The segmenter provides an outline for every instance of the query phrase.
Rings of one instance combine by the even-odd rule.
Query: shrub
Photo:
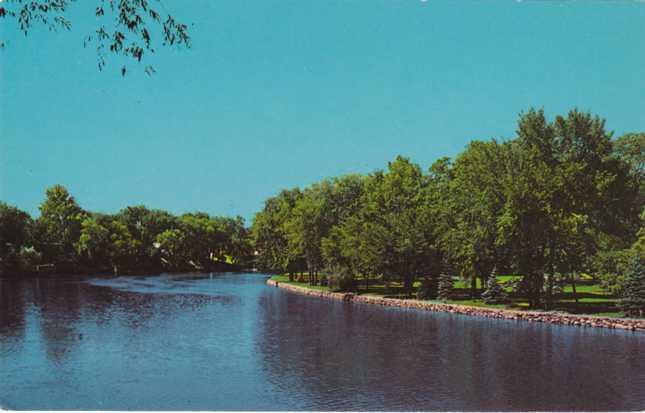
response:
[[[41,263],[42,258],[42,254],[37,251],[32,247],[22,247],[20,251],[20,266],[22,271],[27,272],[31,272],[35,271],[36,266]]]
[[[347,267],[341,266],[336,266],[328,268],[324,272],[324,276],[327,280],[329,290],[336,292],[344,292],[355,291],[356,285],[353,274]]]
[[[487,286],[486,290],[482,294],[482,298],[486,304],[500,304],[506,302],[508,298],[506,293],[503,288],[498,282],[497,277],[496,268],[494,267],[487,281]]]
[[[416,298],[421,300],[436,299],[438,292],[438,285],[436,277],[430,277],[422,279],[421,284],[416,293]]]

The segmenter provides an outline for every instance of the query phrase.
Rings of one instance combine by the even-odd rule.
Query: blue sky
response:
[[[457,1],[381,0],[257,1],[165,0],[166,8],[191,26],[193,46],[190,50],[161,49],[152,61],[158,72],[149,78],[134,66],[124,79],[118,73],[118,62],[111,59],[105,72],[98,72],[94,50],[83,48],[83,36],[92,29],[93,17],[83,3],[69,15],[75,27],[68,34],[35,30],[25,39],[14,27],[2,24],[0,35],[8,45],[0,54],[0,199],[36,215],[46,187],[59,183],[65,185],[85,209],[112,213],[127,205],[141,204],[178,213],[198,210],[213,214],[240,215],[249,220],[267,198],[283,188],[308,185],[325,177],[384,168],[398,153],[410,157],[425,169],[438,157],[457,155],[469,140],[513,137],[518,113],[532,106],[543,107],[550,116],[575,107],[601,115],[616,134],[645,130],[645,3],[634,1]]]

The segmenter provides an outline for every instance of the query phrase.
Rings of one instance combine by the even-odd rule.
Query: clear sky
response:
[[[81,5],[70,15],[75,27],[69,34],[36,30],[25,39],[13,26],[1,25],[0,36],[8,44],[0,54],[0,199],[36,215],[46,187],[58,183],[65,185],[85,209],[112,213],[127,205],[141,204],[178,213],[199,210],[213,214],[240,215],[249,220],[267,198],[283,188],[308,185],[324,177],[385,167],[398,153],[410,157],[425,169],[440,156],[456,156],[469,140],[513,137],[518,113],[531,106],[542,107],[551,115],[576,107],[601,115],[616,134],[645,130],[645,3],[636,1],[458,1],[380,0],[256,1],[166,0],[166,8],[179,19],[191,24],[192,50],[162,50],[153,61],[158,73],[149,78],[137,70],[121,79],[116,61],[98,73],[94,50],[83,48],[83,36],[92,28],[93,18]]]

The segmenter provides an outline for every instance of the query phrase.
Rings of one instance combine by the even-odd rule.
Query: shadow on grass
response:
[[[602,291],[596,282],[583,280],[576,283],[578,291],[575,296],[569,289],[571,285],[567,285],[567,291],[554,297],[554,302],[552,310],[578,314],[602,314],[619,315],[620,311],[617,305],[618,297],[609,293]],[[417,282],[409,295],[400,282],[392,282],[388,284],[377,280],[371,280],[367,289],[364,279],[357,279],[355,294],[380,296],[385,298],[408,299],[415,299],[419,284]],[[482,290],[478,289],[475,299],[471,295],[471,289],[462,284],[454,283],[457,285],[453,289],[450,302],[454,304],[470,305],[495,308],[503,307],[518,310],[529,310],[529,305],[526,297],[511,295],[510,300],[505,306],[492,306],[484,304],[480,297]],[[308,288],[325,289],[326,287],[317,286]],[[306,286],[306,283],[293,283]],[[578,302],[574,302],[577,296]]]

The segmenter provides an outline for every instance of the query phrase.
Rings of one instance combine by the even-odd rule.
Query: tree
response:
[[[81,224],[85,217],[85,213],[70,194],[66,188],[60,185],[56,185],[46,190],[46,199],[40,206],[40,216],[36,222],[35,246],[43,253],[43,260],[48,263],[52,263],[66,267],[73,266],[76,260],[76,250],[75,246],[81,235]]]
[[[164,263],[171,269],[180,269],[184,267],[190,256],[189,248],[186,237],[182,231],[178,229],[169,229],[156,236],[156,241],[159,245],[161,250]]]
[[[321,241],[327,234],[330,228],[329,215],[331,211],[328,201],[329,183],[324,181],[321,185],[314,185],[303,192],[303,196],[296,202],[291,215],[285,226],[289,250],[304,256],[311,284],[316,285],[318,272],[323,266],[321,246]]]
[[[416,295],[417,299],[424,300],[433,299],[437,298],[438,292],[438,279],[434,277],[426,277],[421,280],[421,284],[418,289]]]
[[[301,251],[290,249],[287,234],[287,224],[298,199],[303,196],[299,187],[291,190],[283,190],[275,197],[270,198],[265,201],[265,205],[262,211],[255,215],[251,229],[251,233],[257,253],[256,260],[256,265],[263,271],[288,273],[292,281],[295,273],[304,271],[306,267],[305,259]]]
[[[178,228],[179,224],[178,219],[166,211],[156,210],[152,210],[142,205],[129,206],[123,209],[116,214],[115,218],[124,225],[123,227],[113,224],[119,234],[118,238],[122,247],[127,246],[127,252],[122,256],[122,260],[129,256],[128,260],[132,260],[132,264],[122,261],[122,265],[132,266],[133,265],[141,269],[146,268],[152,270],[158,268],[160,264],[160,258],[154,245],[157,236],[166,230]],[[127,236],[121,233],[124,229],[128,232]]]
[[[490,304],[498,304],[506,302],[507,298],[505,291],[499,283],[497,279],[497,274],[495,266],[489,276],[487,280],[486,290],[482,293],[482,297],[485,303]]]
[[[445,229],[442,233],[443,243],[451,260],[455,265],[462,276],[468,277],[471,284],[471,298],[477,297],[477,277],[481,279],[481,285],[486,285],[486,278],[492,267],[498,262],[506,258],[506,249],[497,243],[497,221],[502,213],[505,197],[501,180],[503,175],[504,161],[509,146],[492,140],[488,142],[474,141],[469,144],[466,150],[457,157],[450,172],[450,178],[447,185],[441,189],[445,199],[443,212]]]
[[[98,27],[84,38],[84,45],[95,45],[98,58],[98,67],[101,71],[107,63],[106,52],[138,63],[144,61],[148,54],[155,53],[155,36],[159,36],[162,45],[190,47],[190,38],[187,25],[176,20],[166,9],[160,0],[94,0],[92,9],[87,9],[94,14],[88,17],[96,20]],[[9,19],[15,21],[20,31],[27,35],[36,25],[43,25],[51,31],[59,29],[70,30],[73,23],[66,17],[73,4],[80,3],[75,0],[6,0],[0,3],[0,19]],[[148,75],[155,71],[152,65],[146,64],[144,70]],[[125,63],[121,68],[121,74],[125,76],[127,69]],[[0,47],[4,47],[4,42],[0,41]]]
[[[0,200],[0,274],[18,270],[19,264],[20,253],[23,247],[27,246],[29,239],[29,228],[31,224],[31,218],[27,213],[5,203]]]
[[[511,143],[504,164],[503,183],[505,200],[503,212],[497,221],[498,229],[497,243],[506,247],[511,252],[516,269],[525,277],[524,284],[528,292],[530,305],[536,307],[541,306],[544,274],[548,274],[547,281],[551,287],[553,274],[557,272],[570,275],[570,280],[574,280],[573,273],[583,270],[588,260],[597,250],[595,241],[600,233],[616,235],[628,234],[637,199],[637,191],[628,178],[625,164],[612,155],[611,135],[604,130],[604,120],[572,109],[566,117],[557,116],[554,122],[547,122],[543,111],[531,110],[521,116],[518,124],[517,139]],[[547,288],[547,308],[551,300],[551,288]]]
[[[624,295],[620,302],[620,306],[628,316],[638,316],[642,317],[645,311],[645,260],[643,256],[635,256],[632,260],[630,267],[625,280]]]
[[[95,215],[90,215],[82,221],[79,239],[75,246],[77,253],[87,266],[94,269],[109,266],[111,263],[111,253],[112,245],[110,227],[104,222],[100,222],[107,220]]]
[[[453,289],[453,281],[451,276],[446,273],[442,273],[439,277],[438,289],[437,298],[441,300],[446,301],[450,299],[452,295]]]
[[[245,226],[244,219],[238,216],[234,218],[226,217],[215,217],[211,218],[217,231],[216,240],[218,250],[216,258],[220,261],[230,259],[233,263],[240,264],[250,264],[253,256],[253,247],[249,230]]]
[[[339,292],[347,292],[355,290],[355,280],[353,275],[349,268],[344,266],[334,266],[326,268],[325,275],[328,281],[328,286],[330,291]]]
[[[372,175],[367,184],[363,215],[364,220],[374,223],[376,236],[374,240],[380,243],[377,247],[377,251],[382,251],[380,272],[388,279],[395,278],[402,280],[406,294],[411,294],[414,282],[419,275],[435,272],[441,263],[441,257],[436,236],[436,217],[432,208],[427,178],[422,173],[420,167],[406,158],[399,156],[394,161],[389,163],[387,173],[377,172]]]
[[[365,280],[365,288],[368,292],[371,276],[376,276],[382,271],[384,263],[383,256],[385,242],[387,235],[383,226],[359,215],[349,217],[344,223],[332,228],[328,237],[324,238],[322,242],[322,251],[327,267],[334,268],[342,267],[348,269],[352,276],[362,276]]]
[[[203,268],[208,265],[216,254],[220,257],[224,248],[224,236],[217,227],[215,222],[206,213],[189,213],[181,216],[179,229],[182,234],[185,249],[184,254],[187,259],[195,266]]]
[[[639,179],[642,185],[645,184],[642,180],[645,180],[645,133],[628,133],[615,140],[613,144],[614,153],[628,164],[630,168],[631,174]]]

